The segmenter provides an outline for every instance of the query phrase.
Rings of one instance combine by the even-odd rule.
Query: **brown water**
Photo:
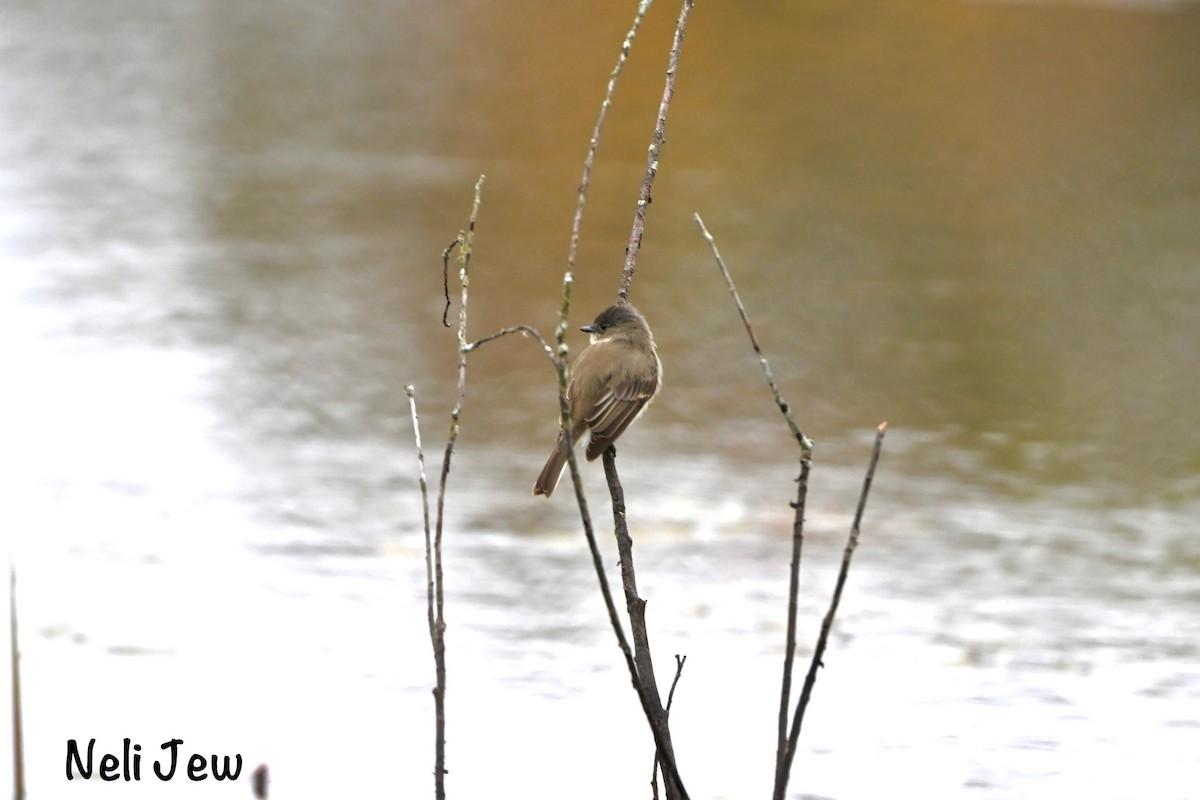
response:
[[[666,390],[620,450],[641,581],[663,670],[677,651],[690,656],[673,717],[681,767],[695,798],[765,796],[769,785],[795,454],[692,213],[702,213],[734,274],[783,390],[817,444],[804,589],[803,642],[816,632],[877,422],[891,425],[854,571],[806,727],[792,785],[797,797],[938,797],[1193,797],[1200,782],[1200,437],[1200,10],[1195,3],[710,2],[694,9],[632,298],[653,323],[666,371]],[[65,740],[94,738],[107,753],[132,736],[149,753],[169,738],[273,766],[275,797],[404,796],[429,792],[432,666],[425,635],[419,504],[404,384],[416,384],[433,472],[453,397],[455,335],[441,327],[440,252],[467,220],[475,179],[486,173],[471,284],[471,336],[523,321],[553,332],[582,157],[633,4],[443,3],[428,7],[366,3],[56,0],[0,10],[0,261],[7,382],[5,484],[21,588],[30,798],[65,797]],[[536,503],[527,493],[555,433],[554,376],[531,344],[511,338],[473,355],[447,524],[451,796],[559,797],[584,774],[595,798],[644,793],[651,756],[567,497]],[[660,2],[647,19],[618,88],[589,193],[574,294],[576,326],[613,301],[677,7]],[[171,782],[170,792],[248,796],[245,776],[236,784]],[[602,517],[602,481],[593,467],[587,482]]]

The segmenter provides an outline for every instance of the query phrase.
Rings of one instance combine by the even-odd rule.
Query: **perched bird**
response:
[[[615,441],[653,398],[661,386],[662,368],[651,331],[643,316],[630,304],[613,305],[601,312],[591,324],[579,329],[590,334],[591,342],[573,362],[566,393],[573,442],[577,444],[585,431],[591,431],[586,453],[587,460],[592,461]],[[533,488],[533,495],[551,496],[569,457],[565,431],[560,430],[557,442]]]

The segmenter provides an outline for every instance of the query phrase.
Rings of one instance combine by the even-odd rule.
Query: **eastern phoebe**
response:
[[[600,313],[591,324],[579,329],[590,334],[591,342],[574,361],[566,391],[573,442],[577,444],[586,430],[591,430],[586,452],[587,461],[592,461],[615,441],[653,398],[661,386],[662,368],[651,331],[642,315],[631,305],[613,305]],[[551,497],[568,458],[568,449],[565,432],[560,430],[558,440],[533,488],[533,494]]]

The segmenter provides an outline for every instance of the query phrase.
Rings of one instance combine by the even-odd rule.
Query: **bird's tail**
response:
[[[561,474],[568,459],[568,447],[564,436],[561,433],[554,449],[547,460],[533,488],[533,495],[545,495],[548,499],[555,489],[560,479]]]

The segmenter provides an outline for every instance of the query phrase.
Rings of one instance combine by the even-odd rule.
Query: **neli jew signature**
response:
[[[106,752],[100,756],[98,770],[99,779],[106,780],[142,781],[142,745],[124,738],[122,756]],[[218,781],[237,780],[242,770],[242,754],[220,756],[213,754],[207,760],[202,754],[194,753],[186,758],[186,776],[193,781],[203,781],[210,777]],[[96,739],[92,738],[86,746],[86,763],[81,754],[77,740],[71,739],[67,742],[66,765],[66,776],[69,781],[77,777],[91,779],[95,767],[94,754]],[[160,746],[161,750],[166,751],[163,758],[154,760],[152,767],[153,773],[160,781],[169,781],[174,777],[180,762],[182,739],[171,739]]]

